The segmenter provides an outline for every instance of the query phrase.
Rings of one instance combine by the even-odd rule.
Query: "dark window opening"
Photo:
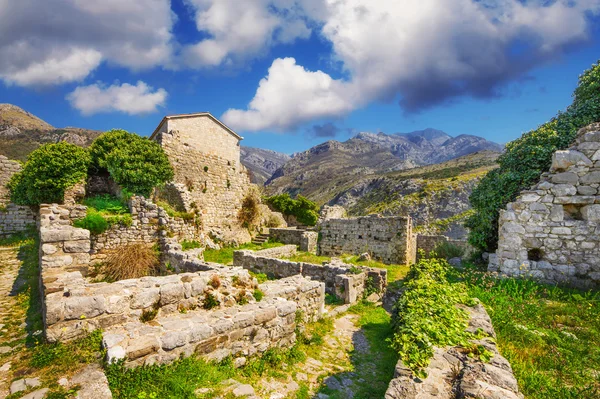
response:
[[[542,260],[543,254],[542,250],[538,248],[533,248],[529,250],[528,251],[528,260],[533,261],[538,261]]]

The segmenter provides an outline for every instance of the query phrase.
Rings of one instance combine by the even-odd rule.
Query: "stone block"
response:
[[[588,205],[581,208],[581,210],[582,218],[590,222],[600,222],[600,204],[596,204],[592,205]]]
[[[153,306],[159,302],[160,298],[160,288],[147,288],[133,294],[131,301],[131,309],[145,309]]]
[[[64,252],[69,253],[80,253],[84,252],[85,253],[89,252],[91,248],[91,244],[90,240],[80,240],[76,241],[68,241],[64,242]]]
[[[65,320],[92,318],[100,315],[106,312],[106,302],[104,296],[98,295],[99,296],[81,297],[76,297],[72,296],[67,298],[64,300],[65,306],[64,312]]]
[[[564,173],[559,173],[552,176],[551,179],[553,183],[558,184],[569,184],[573,185],[578,183],[579,179],[578,175],[576,173],[570,172],[562,172]]]
[[[574,150],[565,150],[563,151],[557,151],[553,154],[552,163],[552,168],[555,170],[566,170],[571,166],[580,164],[587,166],[591,166],[593,162],[582,153],[578,151]]]
[[[157,337],[153,335],[144,335],[130,342],[126,350],[128,359],[133,360],[146,356],[159,350],[160,348],[160,343]]]

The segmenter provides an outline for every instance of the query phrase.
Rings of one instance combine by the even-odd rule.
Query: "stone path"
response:
[[[322,393],[316,394],[321,386],[326,386],[329,391],[337,392],[336,396],[350,399],[354,397],[355,382],[360,381],[360,376],[352,370],[351,354],[353,350],[358,353],[364,354],[369,352],[369,343],[360,329],[355,323],[359,319],[357,315],[345,314],[334,320],[334,330],[328,335],[324,337],[324,344],[320,347],[316,347],[316,351],[308,353],[309,357],[304,363],[296,365],[292,368],[282,370],[283,373],[287,374],[287,378],[279,378],[267,377],[254,384],[256,391],[256,397],[270,399],[294,398],[301,385],[307,386],[312,393],[311,397],[324,399],[330,396]]]
[[[21,264],[21,262],[18,258],[18,247],[10,248],[0,247],[0,397],[4,397],[10,393],[10,366],[19,356],[19,348],[23,346],[23,341],[26,336],[25,329],[25,312],[23,308],[19,303],[19,297],[16,295],[20,287],[24,284],[23,280],[17,278]]]

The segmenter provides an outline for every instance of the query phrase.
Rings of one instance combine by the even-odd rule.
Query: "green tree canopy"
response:
[[[266,199],[266,201],[273,209],[286,215],[293,215],[301,223],[311,226],[315,225],[318,220],[319,214],[318,216],[319,206],[314,202],[299,194],[296,199],[292,199],[289,194],[285,193],[283,194],[275,195]]]
[[[467,221],[466,226],[470,228],[469,241],[473,246],[485,251],[493,251],[497,248],[499,211],[516,198],[522,190],[529,188],[539,180],[541,173],[548,170],[551,164],[552,155],[555,151],[568,148],[574,140],[579,129],[600,120],[600,63],[596,63],[580,76],[578,86],[573,94],[574,100],[567,110],[560,113],[550,121],[514,140],[506,145],[506,151],[498,158],[499,168],[487,174],[472,193],[470,200],[475,212]]]
[[[85,149],[65,142],[61,142],[54,144],[47,144],[43,145],[31,153],[22,171],[14,175],[9,182],[8,186],[11,191],[11,202],[22,205],[38,205],[42,203],[61,203],[64,198],[65,190],[86,178],[90,160],[89,152]]]

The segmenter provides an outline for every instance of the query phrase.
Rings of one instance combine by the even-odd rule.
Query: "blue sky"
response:
[[[600,59],[600,1],[426,0],[369,1],[363,0],[251,0],[241,3],[236,0],[133,0],[125,6],[116,0],[107,0],[105,5],[83,5],[73,0],[48,0],[44,6],[34,8],[35,0],[0,6],[0,102],[14,103],[57,127],[73,126],[102,130],[122,128],[149,136],[164,115],[205,111],[215,114],[246,138],[242,144],[290,153],[304,150],[327,139],[345,140],[360,131],[395,133],[434,127],[452,134],[475,134],[503,144],[544,122],[569,104],[579,74]],[[55,14],[82,24],[65,28]]]

